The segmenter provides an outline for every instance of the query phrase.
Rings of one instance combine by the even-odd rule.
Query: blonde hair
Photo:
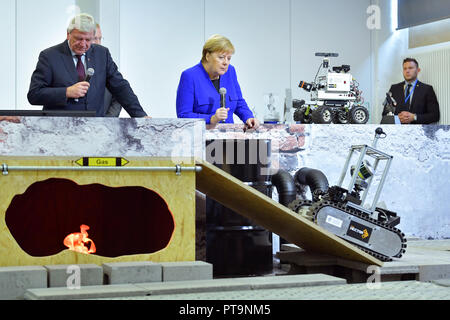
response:
[[[235,49],[233,45],[229,39],[223,36],[218,34],[214,34],[207,40],[203,48],[202,57],[202,62],[206,62],[206,56],[208,53],[219,52],[228,52],[233,54],[235,53]]]
[[[93,32],[93,30],[95,34],[96,27],[96,23],[94,19],[91,15],[85,13],[81,13],[83,14],[76,15],[71,21],[67,29],[67,32],[70,33],[75,29],[79,30],[81,32]]]

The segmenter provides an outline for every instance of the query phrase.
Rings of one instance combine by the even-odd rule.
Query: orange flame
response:
[[[96,248],[94,242],[88,238],[88,233],[85,231],[90,229],[90,227],[86,225],[81,225],[80,227],[81,233],[74,233],[67,236],[64,240],[64,245],[73,251],[85,254],[91,254],[96,252]]]

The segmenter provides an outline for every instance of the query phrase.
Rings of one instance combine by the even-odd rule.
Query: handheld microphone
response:
[[[88,68],[87,71],[85,80],[86,82],[90,82],[91,78],[94,76],[95,72],[96,71],[92,68]]]
[[[396,106],[397,108],[397,103],[393,96],[391,92],[387,92],[389,93],[386,93],[386,97],[384,105],[385,108],[383,113],[384,113],[389,116],[393,116],[395,114]]]
[[[397,106],[397,102],[396,101],[393,97],[392,93],[390,92],[388,92],[387,95],[388,102],[394,106],[395,107]]]
[[[93,76],[95,72],[96,71],[92,68],[88,68],[86,72],[86,76],[84,81],[89,82],[90,82],[90,81]],[[79,101],[79,99],[74,99],[74,101],[78,103]]]
[[[219,92],[221,97],[221,101],[220,104],[221,108],[226,108],[226,99],[225,99],[227,91],[226,88],[222,88],[224,87],[220,88]]]
[[[225,87],[224,89],[223,87],[219,89],[219,92],[221,97],[220,104],[221,108],[227,109],[226,108],[226,95],[227,91]],[[225,123],[225,120],[222,120],[221,123]]]

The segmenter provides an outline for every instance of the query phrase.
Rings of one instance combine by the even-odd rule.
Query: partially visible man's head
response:
[[[97,22],[96,26],[96,30],[93,42],[98,45],[101,45],[102,43],[102,38],[103,40],[101,28],[99,24]]]
[[[417,80],[418,74],[421,70],[419,67],[419,64],[416,59],[412,58],[405,58],[403,62],[403,75],[405,80],[409,82]]]
[[[71,21],[67,29],[67,38],[70,47],[73,52],[78,55],[81,55],[88,51],[94,39],[96,28],[96,24],[94,18],[88,14],[83,13],[74,17]]]

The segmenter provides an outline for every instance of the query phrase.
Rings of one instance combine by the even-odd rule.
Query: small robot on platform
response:
[[[382,261],[391,261],[395,258],[401,258],[406,251],[407,241],[404,233],[395,227],[400,224],[400,217],[394,212],[380,207],[378,201],[393,159],[392,156],[377,149],[377,140],[387,137],[381,128],[377,128],[372,146],[364,145],[353,145],[351,148],[337,185],[330,187],[326,176],[318,169],[302,168],[297,172],[294,179],[300,198],[290,203],[289,208],[307,219],[312,221],[321,227],[352,244],[371,255]],[[372,194],[372,202],[367,201],[370,187],[378,184],[375,195]],[[310,189],[312,197],[310,201],[303,196],[306,185]],[[350,173],[351,178],[347,190],[343,186],[346,174]],[[350,164],[356,158],[358,159],[355,165]],[[379,170],[377,179],[373,178]],[[379,183],[375,182],[379,177]]]
[[[324,57],[315,78],[314,82],[310,83],[303,81],[300,82],[299,87],[311,93],[311,101],[305,102],[305,100],[293,100],[293,106],[296,110],[294,114],[294,120],[303,123],[309,123],[328,124],[332,123],[343,124],[366,124],[369,119],[369,110],[363,106],[364,100],[362,96],[362,92],[359,88],[359,84],[352,76],[349,72],[351,68],[347,65],[338,66],[330,69],[330,64],[329,57],[338,57],[338,53],[315,53],[316,56]]]

